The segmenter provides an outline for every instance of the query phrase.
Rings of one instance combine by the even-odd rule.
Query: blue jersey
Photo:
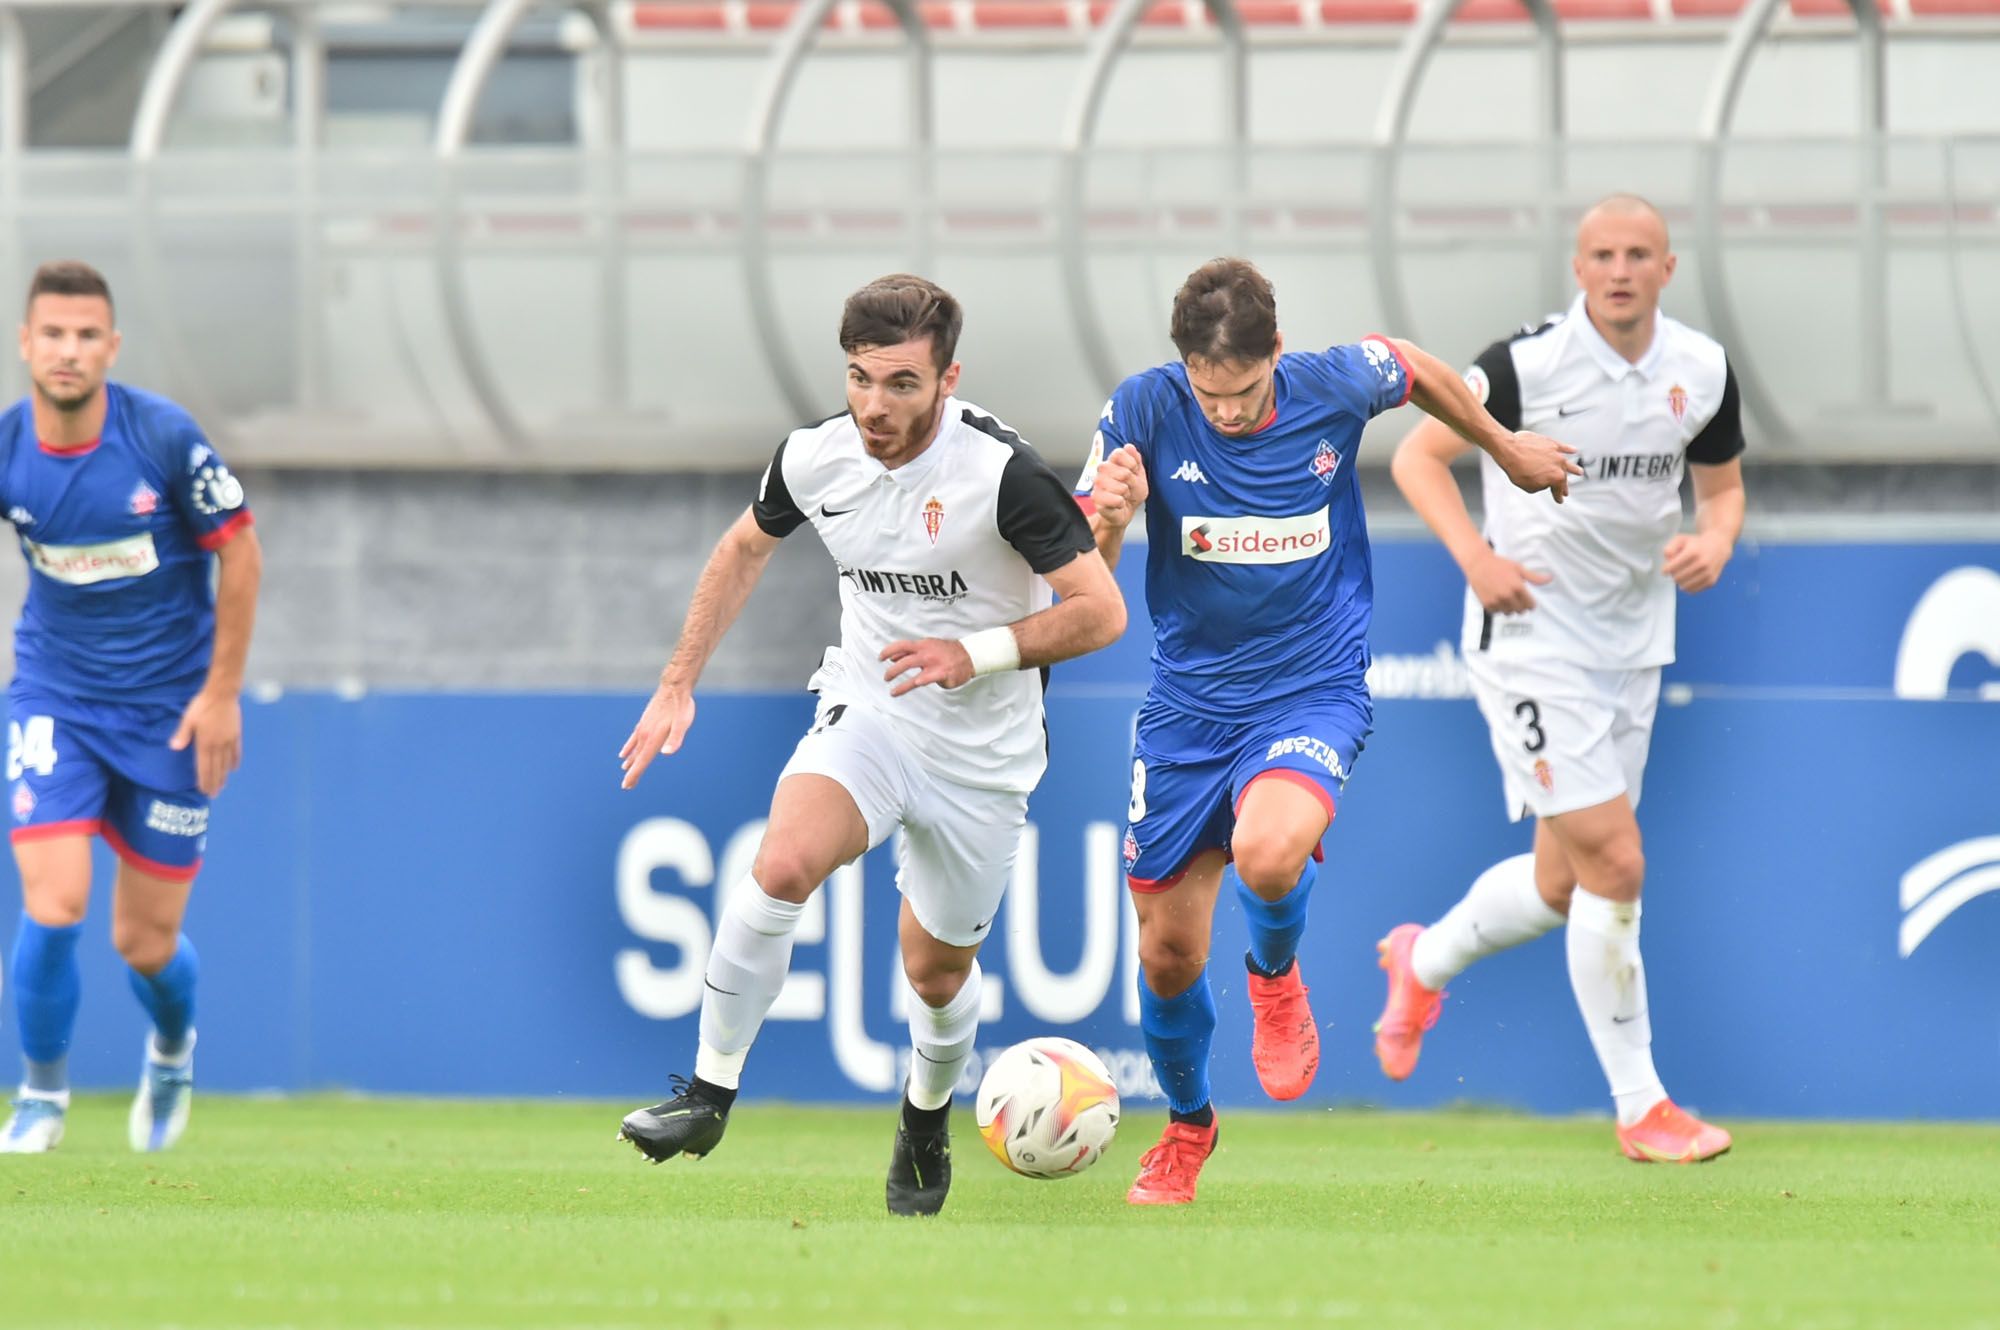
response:
[[[1177,361],[1125,379],[1105,406],[1080,489],[1088,491],[1100,458],[1126,443],[1138,449],[1149,481],[1147,599],[1155,630],[1152,694],[1182,710],[1214,719],[1240,719],[1334,683],[1362,688],[1372,604],[1371,561],[1354,455],[1367,420],[1408,400],[1410,370],[1388,340],[1373,337],[1320,352],[1281,355],[1275,368],[1275,415],[1250,436],[1226,437],[1208,424]]]
[[[108,411],[98,440],[63,450],[42,446],[26,400],[0,414],[0,507],[17,532],[31,575],[15,638],[17,681],[56,698],[184,706],[201,687],[214,647],[210,554],[251,520],[240,486],[187,412],[163,397],[108,383]]]

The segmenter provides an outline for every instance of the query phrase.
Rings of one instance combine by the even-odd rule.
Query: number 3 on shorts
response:
[[[1146,812],[1145,795],[1146,772],[1142,760],[1135,758],[1133,764],[1131,793],[1128,808],[1128,824],[1135,824],[1143,820]]]
[[[9,721],[7,779],[11,782],[21,778],[26,769],[45,777],[52,772],[58,757],[53,741],[53,718],[45,715],[28,717],[25,726],[19,721]]]
[[[1532,700],[1523,699],[1514,707],[1514,714],[1522,720],[1527,736],[1523,741],[1524,749],[1531,754],[1539,752],[1546,746],[1546,736],[1541,725],[1541,715],[1538,704]]]

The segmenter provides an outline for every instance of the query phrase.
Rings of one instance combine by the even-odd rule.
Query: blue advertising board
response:
[[[691,1063],[704,957],[725,893],[745,878],[775,776],[811,715],[806,696],[706,696],[685,749],[622,793],[615,754],[643,699],[628,696],[400,694],[287,696],[247,706],[248,763],[219,802],[188,928],[203,953],[201,1083],[210,1088],[652,1097]],[[1649,854],[1645,944],[1659,1066],[1679,1099],[1715,1115],[1992,1116],[2000,1096],[2000,798],[2000,546],[1799,545],[1745,547],[1718,589],[1682,602],[1681,654],[1657,726],[1641,814]],[[1333,827],[1302,961],[1325,1044],[1313,1101],[1418,1106],[1470,1099],[1558,1112],[1603,1107],[1605,1091],[1570,997],[1559,936],[1486,960],[1458,979],[1413,1079],[1391,1086],[1375,1070],[1369,1028],[1383,996],[1372,943],[1396,922],[1436,918],[1488,864],[1527,847],[1527,829],[1506,822],[1487,740],[1456,655],[1459,580],[1430,543],[1378,544],[1377,725]],[[1031,806],[1031,838],[984,959],[988,980],[982,1054],[1034,1033],[1062,1032],[1103,1050],[1129,1098],[1153,1092],[1136,1024],[1134,933],[1119,864],[1131,721],[1145,676],[1144,622],[1123,644],[1059,672],[1048,703],[1054,761]],[[893,1096],[908,1052],[896,955],[893,859],[887,846],[837,874],[807,910],[789,980],[746,1070],[745,1095],[819,1101]],[[85,940],[85,997],[71,1066],[80,1085],[122,1085],[136,1074],[143,1026],[106,938],[108,855]],[[1224,899],[1212,972],[1221,1010],[1214,1074],[1223,1105],[1261,1102],[1249,1060],[1240,921]],[[0,918],[17,916],[12,874],[0,888]],[[10,1003],[0,1060],[17,1052]],[[1120,569],[1136,600],[1137,552]]]

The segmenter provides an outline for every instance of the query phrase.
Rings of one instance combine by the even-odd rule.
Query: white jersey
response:
[[[958,637],[1014,622],[1053,604],[1053,593],[1043,577],[1095,548],[1088,524],[1067,486],[1019,436],[978,407],[950,397],[935,441],[915,459],[891,471],[868,455],[850,414],[794,431],[779,448],[764,477],[752,512],[762,530],[780,538],[809,521],[838,565],[842,633],[810,684],[814,692],[880,713],[937,777],[973,787],[1026,792],[1036,785],[1048,760],[1041,670],[991,673],[950,691],[930,684],[892,699],[880,653],[890,641]]]
[[[1592,326],[1580,294],[1567,313],[1485,350],[1465,379],[1503,426],[1540,433],[1575,447],[1583,476],[1571,478],[1566,503],[1518,490],[1490,457],[1481,456],[1484,534],[1497,553],[1553,579],[1531,588],[1537,606],[1521,614],[1489,615],[1467,589],[1462,649],[1496,659],[1557,659],[1606,670],[1657,668],[1674,660],[1675,585],[1661,569],[1663,547],[1680,525],[1682,463],[1726,464],[1744,449],[1737,389],[1723,347],[1705,335],[1659,313],[1651,346],[1637,364],[1626,361]]]

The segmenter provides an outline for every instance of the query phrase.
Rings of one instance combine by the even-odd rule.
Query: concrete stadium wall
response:
[[[345,474],[254,469],[244,479],[267,555],[266,581],[250,663],[252,688],[612,689],[647,690],[673,645],[697,574],[717,538],[750,501],[757,475],[545,475],[375,471]],[[1748,466],[1749,521],[1745,548],[1785,532],[1852,540],[1877,530],[1939,538],[1955,530],[1991,538],[2000,528],[2000,466],[1828,467],[1756,464]],[[787,541],[703,679],[710,689],[798,689],[839,627],[834,577],[817,538],[803,531]],[[1361,473],[1376,538],[1416,536],[1422,531],[1381,468]],[[0,554],[0,608],[17,608],[26,587],[23,561]],[[12,672],[12,632],[0,635],[0,669]],[[1390,419],[1398,432],[1410,424],[1407,408]]]

